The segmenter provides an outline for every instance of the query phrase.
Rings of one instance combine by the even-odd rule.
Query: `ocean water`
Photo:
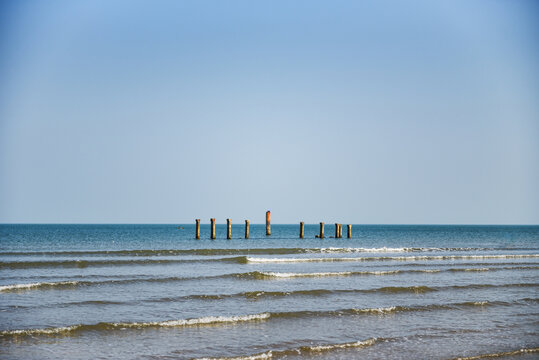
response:
[[[178,225],[0,225],[0,358],[5,359],[190,359],[212,358],[265,359],[271,358],[362,359],[476,359],[497,356],[504,359],[539,359],[539,226],[396,226],[354,225],[352,239],[346,238],[346,224],[343,230],[343,238],[332,238],[334,227],[326,223],[326,239],[315,239],[319,225],[305,225],[305,239],[298,239],[299,225],[272,225],[272,236],[265,237],[265,225],[250,225],[250,239],[243,239],[244,225],[232,225],[232,240],[226,240],[226,225],[217,225],[217,240],[209,240],[209,225],[202,225],[201,240],[194,239],[194,224],[187,224],[178,229]]]

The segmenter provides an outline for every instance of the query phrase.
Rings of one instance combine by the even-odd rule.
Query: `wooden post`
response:
[[[320,222],[320,233],[319,238],[324,238],[324,222]]]
[[[248,239],[249,237],[249,220],[245,220],[245,239]]]
[[[196,236],[195,234],[196,239],[200,239],[200,219],[196,219]]]
[[[349,224],[347,226],[347,238],[351,238],[352,236],[352,226],[353,225]]]
[[[271,230],[270,221],[271,215],[270,211],[267,211],[266,214],[266,236],[270,236],[271,234]]]
[[[339,238],[339,224],[337,223],[335,223],[335,238]]]
[[[231,239],[231,219],[227,219],[227,239]]]
[[[300,238],[304,238],[304,222],[300,222],[300,231],[299,236]]]
[[[339,224],[339,238],[342,238],[342,224]]]
[[[211,224],[211,239],[215,239],[215,218],[211,218],[210,220]]]

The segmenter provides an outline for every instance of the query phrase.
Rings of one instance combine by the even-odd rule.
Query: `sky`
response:
[[[94,0],[4,0],[0,4],[0,223],[192,223],[194,219],[241,222],[264,223],[266,209],[272,211],[272,223],[331,222],[366,224],[539,224],[539,3],[532,0],[381,1],[195,0]]]

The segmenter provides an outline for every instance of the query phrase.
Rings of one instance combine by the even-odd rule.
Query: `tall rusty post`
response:
[[[347,238],[351,238],[352,236],[352,226],[353,225],[349,224],[347,226]]]
[[[299,236],[300,238],[304,238],[304,222],[300,222],[300,229]]]
[[[196,219],[196,233],[195,237],[196,239],[200,239],[200,219]]]
[[[270,236],[271,234],[271,228],[270,221],[271,215],[270,211],[267,211],[266,214],[266,236]]]
[[[324,238],[324,222],[320,222],[320,233],[319,238]]]
[[[231,239],[231,219],[227,219],[227,239]]]
[[[211,239],[215,239],[215,218],[211,218],[210,220],[211,224]]]
[[[249,220],[245,220],[245,239],[249,239]]]

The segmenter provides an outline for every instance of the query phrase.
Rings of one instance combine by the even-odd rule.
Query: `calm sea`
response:
[[[346,224],[341,239],[330,238],[335,228],[326,224],[326,239],[315,239],[319,225],[305,225],[305,239],[298,239],[299,225],[272,225],[272,236],[265,237],[265,225],[251,225],[250,239],[243,239],[244,225],[232,225],[232,240],[226,240],[226,225],[217,225],[217,240],[209,240],[209,225],[202,225],[201,240],[194,240],[194,225],[177,225],[0,225],[0,357],[4,359],[191,359],[208,358],[425,359],[482,358],[488,354],[506,359],[539,358],[539,226],[378,226],[354,225],[352,239],[346,238]]]

